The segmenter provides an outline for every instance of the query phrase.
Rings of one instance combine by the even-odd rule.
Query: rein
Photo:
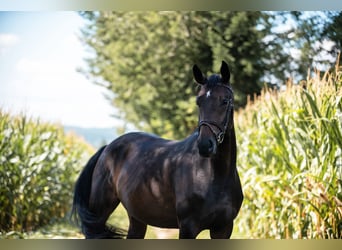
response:
[[[227,109],[223,127],[221,127],[221,125],[214,121],[208,121],[204,120],[200,121],[198,126],[198,130],[200,130],[201,126],[207,126],[214,135],[216,140],[218,144],[221,144],[223,142],[228,125],[229,121],[229,115],[231,112],[233,108],[233,101],[232,97],[229,101]],[[232,93],[233,93],[232,89],[228,86],[224,85],[220,85],[225,87]],[[215,131],[214,127],[218,129],[218,131],[219,132]]]

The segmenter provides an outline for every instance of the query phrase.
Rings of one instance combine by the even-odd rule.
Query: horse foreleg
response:
[[[210,235],[211,239],[229,239],[232,233],[233,227],[233,221],[230,221],[225,227],[219,228],[214,228],[210,229]]]
[[[200,232],[200,231],[199,227],[195,224],[193,220],[184,220],[180,222],[179,229],[179,239],[195,239]]]
[[[129,217],[129,228],[128,232],[127,239],[142,239],[144,238],[146,233],[147,225],[139,221],[132,217]]]

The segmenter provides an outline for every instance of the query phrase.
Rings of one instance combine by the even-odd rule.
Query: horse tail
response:
[[[124,234],[123,230],[107,225],[105,219],[91,211],[89,206],[89,202],[91,191],[92,178],[94,170],[99,158],[104,150],[106,146],[103,146],[92,156],[82,171],[75,185],[72,210],[71,213],[71,218],[73,222],[77,225],[81,227],[82,231],[86,238],[123,238]]]

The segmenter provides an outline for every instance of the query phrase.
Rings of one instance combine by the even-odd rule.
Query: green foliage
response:
[[[235,121],[237,128],[239,150],[238,155],[238,163],[242,178],[242,184],[245,196],[243,207],[238,217],[237,226],[250,237],[257,238],[342,238],[342,153],[341,149],[342,141],[342,71],[337,66],[334,72],[308,79],[301,86],[288,84],[285,92],[275,92],[268,89],[253,103],[249,103],[245,109],[238,112]]]
[[[116,115],[124,120],[132,123],[139,128],[171,138],[184,136],[194,129],[196,125],[196,119],[195,112],[196,108],[194,95],[196,86],[193,82],[191,68],[194,62],[200,63],[207,72],[211,67],[211,52],[207,45],[204,41],[207,33],[202,31],[204,24],[201,23],[201,17],[204,13],[187,12],[181,14],[177,12],[101,12],[99,13],[84,13],[85,17],[91,21],[87,29],[82,30],[85,41],[95,52],[96,56],[87,60],[89,67],[86,71],[96,83],[105,85],[114,95],[111,100],[114,106],[121,111]]]
[[[322,32],[323,37],[326,37],[334,42],[335,44],[332,48],[330,52],[330,53],[334,53],[336,54],[341,53],[342,47],[342,11],[338,11],[340,12],[335,13],[337,12],[330,13],[331,18],[331,22],[326,23]],[[340,65],[342,64],[342,60],[341,62],[342,57],[340,57]]]
[[[317,67],[323,68],[332,64],[329,58],[320,55],[325,50],[321,41],[325,36],[339,44],[340,36],[339,15],[325,12],[220,12],[216,11],[198,12],[151,12],[82,12],[83,17],[87,20],[87,24],[82,30],[81,38],[88,49],[92,52],[86,60],[88,66],[81,70],[93,81],[107,88],[109,93],[107,97],[118,111],[116,116],[130,123],[134,124],[137,128],[170,138],[180,139],[191,133],[197,124],[197,114],[194,98],[196,93],[191,70],[193,64],[199,64],[204,73],[216,73],[222,60],[226,60],[230,66],[235,96],[235,108],[244,107],[249,96],[259,95],[264,84],[281,86],[289,77],[298,81],[305,78],[308,68]],[[333,53],[340,49],[335,46]]]
[[[292,73],[290,77],[297,80],[305,79],[309,68],[313,72],[318,68],[325,71],[331,67],[335,62],[336,54],[331,51],[325,51],[329,48],[325,48],[327,42],[326,37],[323,33],[324,33],[325,26],[332,22],[332,16],[329,12],[315,11],[310,11],[302,12],[294,11],[292,12],[285,12],[284,14],[288,19],[293,21],[292,27],[287,32],[287,41],[284,40],[284,45],[289,49],[295,50],[297,55],[292,58],[292,64],[286,69]],[[328,56],[330,52],[332,56]]]
[[[284,53],[282,41],[273,35],[270,39],[273,18],[271,14],[260,12],[210,12],[210,17],[203,21],[207,22],[208,32],[208,36],[210,47],[213,52],[214,70],[218,68],[222,60],[227,61],[231,70],[231,82],[234,88],[234,105],[237,107],[242,107],[246,104],[247,96],[259,95],[265,82],[270,83],[269,79],[265,78],[265,75],[272,75],[281,79],[284,77],[283,70],[287,66],[286,61],[289,56]],[[281,76],[278,72],[282,72]]]
[[[22,232],[36,229],[53,221],[64,216],[70,209],[74,183],[76,178],[76,174],[84,164],[90,154],[91,150],[85,143],[71,134],[65,135],[62,128],[58,126],[39,122],[38,120],[31,119],[24,115],[17,116],[13,116],[0,110],[0,208],[0,234],[11,231]]]
[[[226,60],[230,66],[232,73],[232,81],[235,93],[235,107],[244,106],[248,94],[260,93],[266,72],[281,72],[286,65],[284,61],[289,56],[282,52],[282,46],[281,41],[273,39],[263,40],[271,31],[270,14],[260,12],[86,12],[82,14],[88,22],[87,26],[82,30],[82,38],[87,46],[95,53],[86,59],[88,66],[82,71],[96,83],[104,86],[114,95],[108,96],[112,103],[119,111],[117,116],[141,129],[171,138],[182,138],[191,133],[197,124],[197,112],[194,98],[196,86],[193,82],[192,69],[193,64],[198,64],[204,73],[217,73],[222,60]],[[275,60],[280,63],[275,67]]]

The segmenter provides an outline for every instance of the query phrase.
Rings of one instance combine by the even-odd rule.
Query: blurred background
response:
[[[0,191],[0,238],[49,238],[81,237],[79,230],[67,221],[74,183],[83,165],[95,150],[124,133],[135,130],[150,132],[169,139],[183,139],[197,128],[196,86],[192,76],[192,67],[195,63],[207,74],[217,73],[222,60],[229,63],[235,99],[235,124],[238,140],[238,163],[245,199],[232,238],[342,238],[342,176],[341,169],[342,121],[340,52],[342,45],[342,12],[281,12],[277,11],[261,12],[184,12],[141,12],[62,12],[0,12],[0,180],[2,184]],[[148,238],[177,237],[177,231],[152,228],[148,230]],[[110,221],[127,229],[127,219],[121,207]],[[205,238],[209,235],[205,232],[200,237]]]

